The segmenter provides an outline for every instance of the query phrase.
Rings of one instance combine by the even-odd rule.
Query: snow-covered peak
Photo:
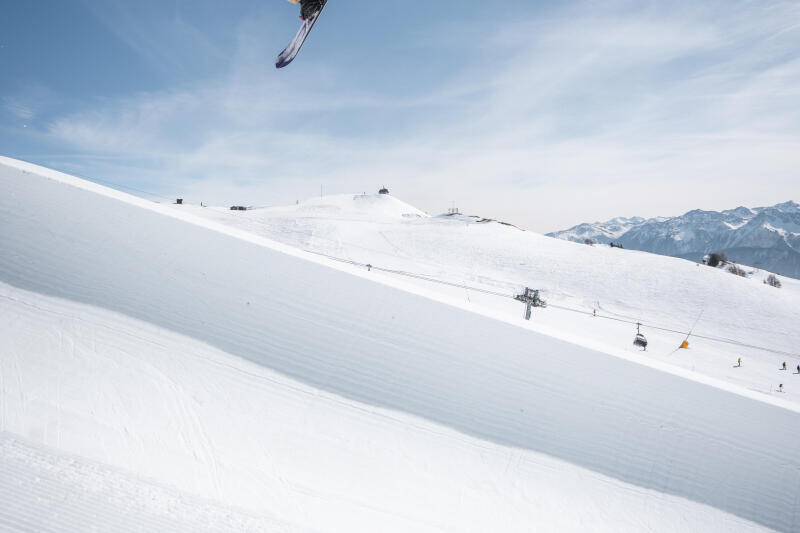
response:
[[[613,224],[623,226],[630,226],[639,224],[643,223],[646,219],[642,217],[635,216],[633,217],[616,217],[605,223],[608,224]]]
[[[428,217],[425,213],[414,207],[388,194],[340,194],[327,196],[310,198],[299,202],[294,206],[286,208],[277,208],[285,211],[294,209],[297,214],[303,216],[318,216],[327,217],[331,216],[352,217],[358,217],[368,219],[395,219]]]
[[[723,213],[744,218],[751,218],[755,214],[753,210],[743,206],[740,206],[731,210],[723,211]]]
[[[312,218],[353,218],[369,220],[390,220],[423,218],[429,215],[389,194],[339,194],[311,198],[300,201],[293,205],[261,208],[248,212],[247,216],[257,217],[261,215],[268,215],[279,214],[286,215],[293,214],[299,217]]]
[[[779,204],[766,208],[761,208],[767,210],[770,209],[785,213],[800,213],[800,205],[796,202],[792,201],[789,201]]]
[[[563,231],[548,233],[547,236],[578,242],[583,242],[588,239],[594,242],[606,244],[614,241],[631,229],[646,222],[642,217],[635,216],[633,217],[616,217],[604,222],[584,223]]]
[[[612,241],[619,242],[624,247],[699,261],[705,254],[716,251],[725,252],[734,261],[756,265],[789,276],[800,277],[800,205],[791,200],[774,206],[750,208],[742,206],[720,212],[696,209],[676,217],[651,219],[630,225],[610,226],[617,218],[606,223],[582,224],[568,230],[547,234],[553,237],[580,242],[588,238],[601,243]]]

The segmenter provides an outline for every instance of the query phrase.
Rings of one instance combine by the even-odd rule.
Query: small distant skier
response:
[[[782,365],[782,370],[787,370],[787,365],[785,361],[784,361]]]
[[[737,361],[737,366],[740,367],[741,367],[742,361],[741,357],[739,357]]]
[[[797,374],[800,374],[800,364],[798,364],[797,367]]]
[[[778,388],[778,392],[783,392],[783,384],[781,383]]]
[[[307,20],[313,16],[316,13],[321,10],[325,0],[287,0],[290,2],[295,4],[300,3],[301,5],[301,13],[300,18],[303,20]]]

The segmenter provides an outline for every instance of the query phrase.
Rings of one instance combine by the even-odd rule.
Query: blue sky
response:
[[[297,30],[299,8],[283,0],[182,1],[34,0],[4,4],[0,32],[0,153],[125,187],[215,204],[279,205],[320,193],[375,191],[384,184],[398,197],[434,214],[455,203],[466,212],[503,219],[542,232],[615,216],[677,215],[694,208],[717,209],[800,200],[800,7],[796,1],[652,2],[595,1],[555,2],[467,0],[455,3],[331,0],[296,62],[281,71],[274,69],[274,58]]]

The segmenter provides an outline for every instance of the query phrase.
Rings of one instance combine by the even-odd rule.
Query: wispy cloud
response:
[[[33,118],[35,114],[32,108],[15,97],[5,96],[2,99],[2,104],[5,109],[17,118],[24,120],[29,120]]]
[[[505,218],[542,231],[610,216],[676,214],[693,207],[720,208],[742,203],[772,203],[800,195],[796,172],[800,165],[800,45],[799,8],[794,2],[745,2],[650,4],[581,2],[533,19],[498,27],[474,45],[475,60],[443,74],[441,81],[416,92],[405,84],[397,90],[378,89],[325,66],[277,75],[253,25],[242,24],[230,66],[214,79],[99,105],[52,121],[48,136],[86,154],[119,157],[96,169],[131,181],[146,168],[152,181],[167,189],[219,196],[250,195],[257,204],[287,201],[316,192],[321,182],[330,191],[359,191],[385,184],[425,210],[436,211],[455,199],[466,209]],[[151,44],[131,43],[151,55]],[[136,161],[134,172],[119,162]]]

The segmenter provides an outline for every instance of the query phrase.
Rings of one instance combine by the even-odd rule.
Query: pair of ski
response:
[[[303,21],[296,35],[289,44],[278,56],[276,62],[276,68],[283,68],[292,62],[299,52],[306,39],[328,1],[326,0],[321,5],[320,9]]]

